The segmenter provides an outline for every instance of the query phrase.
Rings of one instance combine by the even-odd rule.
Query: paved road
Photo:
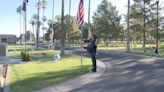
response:
[[[154,57],[149,57],[136,55],[123,53],[105,52],[98,52],[98,57],[99,55],[104,56],[108,56],[105,58],[98,58],[104,62],[107,68],[105,72],[102,76],[97,79],[96,79],[94,83],[91,83],[82,87],[71,91],[72,92],[164,92],[164,59],[162,59]],[[78,54],[81,52],[76,51],[74,53]]]

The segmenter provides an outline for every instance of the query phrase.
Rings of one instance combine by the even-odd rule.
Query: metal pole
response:
[[[54,0],[53,0],[53,4],[52,13],[52,32],[54,27],[53,28],[54,25],[53,24],[54,20],[53,22],[54,18]]]
[[[82,37],[83,39],[82,34],[82,30],[80,30],[81,32],[81,68],[82,70],[83,62],[83,58],[82,55],[83,57],[83,53],[82,40],[83,40]],[[81,29],[81,28],[80,27],[80,29]]]
[[[128,15],[127,24],[127,32],[128,30],[127,35],[127,42],[126,51],[129,52],[130,52],[130,40],[129,27],[129,16],[130,4],[130,0],[128,0],[128,12],[127,17]]]
[[[159,24],[158,19],[159,10],[158,12],[159,5],[158,7],[159,1],[158,0],[156,1],[157,5],[157,23],[156,27],[157,25],[156,38],[156,49],[155,53],[158,54],[158,28]]]
[[[20,12],[20,45],[22,40],[21,31],[22,30],[22,27],[21,27],[22,25],[21,24],[22,23],[22,19],[21,19],[22,17],[21,17],[22,15],[21,15],[22,9],[21,9],[21,12]],[[22,8],[22,7],[21,7]]]
[[[91,31],[90,18],[90,6],[91,0],[89,0],[89,4],[88,11],[88,38],[90,35]]]
[[[146,41],[146,32],[145,34],[146,26],[146,22],[145,24],[146,20],[145,9],[145,0],[143,0],[144,4],[144,24],[143,37],[143,45],[144,53],[146,53],[146,45],[145,47]]]
[[[54,31],[54,0],[53,0],[53,8],[52,8],[52,33]],[[52,47],[54,47],[54,43],[52,44]],[[52,41],[53,42],[53,41]],[[53,48],[54,49],[54,48]]]

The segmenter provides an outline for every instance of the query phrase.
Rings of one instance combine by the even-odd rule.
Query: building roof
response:
[[[16,38],[16,35],[12,35],[4,34],[0,34],[0,38]]]

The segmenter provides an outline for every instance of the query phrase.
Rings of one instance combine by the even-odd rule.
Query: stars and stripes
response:
[[[83,3],[84,5],[83,0],[80,0],[79,7],[78,5],[77,18],[77,22],[80,28],[81,28],[82,24],[83,26],[84,20],[84,7]]]
[[[52,31],[49,36],[49,38],[51,42],[51,47],[54,48],[54,40],[53,42],[54,38],[54,31]]]
[[[54,32],[55,31],[52,31],[49,36],[49,39],[52,40],[53,40]]]

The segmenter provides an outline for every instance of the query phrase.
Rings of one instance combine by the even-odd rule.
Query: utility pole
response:
[[[129,52],[130,52],[130,39],[129,26],[129,17],[130,5],[130,0],[128,0],[128,10],[127,14],[128,18],[127,21],[127,42],[126,51]]]
[[[158,32],[159,28],[158,30],[159,23],[158,19],[159,9],[159,0],[156,0],[157,6],[157,21],[156,25],[157,29],[156,34],[156,46],[155,53],[158,54],[158,37],[159,39],[158,35]]]
[[[145,0],[143,0],[144,4],[144,23],[143,36],[143,45],[144,53],[146,53],[146,45],[145,47],[146,41],[146,31],[145,33],[146,29],[146,22],[145,24],[146,20],[145,7]]]

